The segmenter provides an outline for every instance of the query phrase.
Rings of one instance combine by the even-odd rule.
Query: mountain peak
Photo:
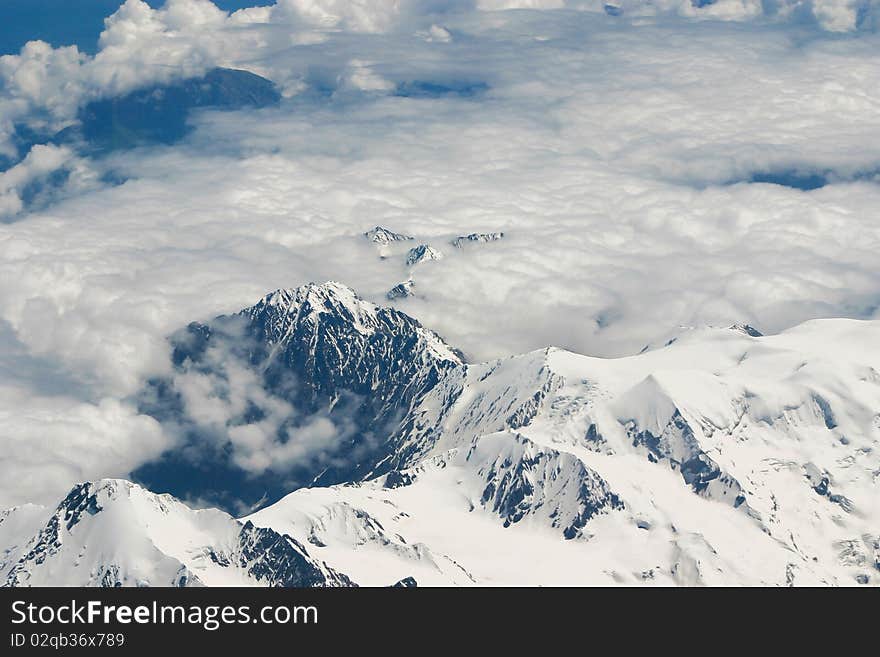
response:
[[[323,283],[317,283],[311,282],[295,288],[285,288],[279,289],[265,296],[253,307],[243,312],[249,312],[255,309],[268,307],[278,309],[287,314],[299,314],[301,308],[307,305],[312,313],[320,314],[344,311],[348,314],[359,313],[367,313],[374,314],[377,308],[375,305],[361,298],[349,287],[334,281],[328,281]]]
[[[455,248],[462,248],[469,244],[475,244],[492,242],[501,240],[505,236],[503,232],[490,232],[488,233],[469,233],[471,234],[456,237],[451,243]]]
[[[426,261],[437,260],[443,259],[443,253],[437,249],[427,244],[421,244],[409,250],[406,259],[406,264],[411,267]]]
[[[324,484],[362,478],[387,456],[397,427],[428,392],[451,371],[463,365],[463,357],[438,335],[401,311],[366,301],[345,285],[332,281],[276,290],[234,316],[219,317],[203,324],[194,323],[172,337],[175,370],[169,379],[152,382],[144,394],[143,412],[187,428],[186,445],[201,447],[172,452],[158,462],[141,468],[134,476],[186,497],[200,497],[221,504],[228,502],[227,493],[249,505],[276,499],[289,490],[291,480],[305,485],[319,477]],[[219,427],[205,424],[196,405],[187,404],[183,391],[192,372],[211,381],[210,398],[218,398],[225,412]],[[290,449],[314,427],[320,427],[321,437],[302,447],[310,456],[287,461],[270,455]],[[267,441],[256,451],[230,437],[241,431],[264,430],[270,425]],[[231,376],[245,376],[258,387],[241,392],[234,411],[224,391],[235,388]],[[208,479],[199,475],[206,459],[205,452],[211,450],[225,476]],[[190,463],[194,467],[185,478],[176,475]],[[231,451],[217,445],[229,439]],[[191,458],[189,453],[200,453],[199,461]]]
[[[376,226],[363,234],[369,241],[381,246],[387,245],[394,242],[415,240],[413,236],[395,232],[382,226]]]
[[[409,297],[413,295],[414,280],[410,278],[405,281],[403,281],[392,288],[386,293],[386,298],[390,301],[396,300],[396,299]]]
[[[264,296],[262,300],[271,305],[281,305],[292,300],[323,298],[337,298],[358,299],[357,295],[350,287],[335,281],[327,281],[323,283],[310,282],[294,288],[280,288]]]
[[[729,327],[729,330],[732,330],[740,332],[750,337],[763,337],[764,334],[749,324],[736,323]]]
[[[0,564],[0,575],[7,585],[131,586],[254,585],[285,586],[347,586],[352,584],[348,578],[312,558],[301,544],[289,536],[241,522],[217,509],[194,510],[170,495],[153,493],[132,482],[119,479],[104,479],[77,484],[31,535],[18,543],[13,554],[8,550]]]
[[[331,323],[341,329],[345,326],[364,336],[401,332],[412,333],[433,357],[458,364],[462,361],[460,355],[432,331],[425,328],[416,320],[394,308],[379,306],[358,296],[354,290],[338,282],[330,281],[321,284],[309,283],[293,289],[279,289],[263,297],[256,305],[244,310],[240,314],[262,322],[271,344],[290,337],[292,328],[305,322],[313,326],[326,325],[324,330],[328,330]]]

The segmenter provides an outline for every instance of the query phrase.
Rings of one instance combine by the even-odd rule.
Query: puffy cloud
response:
[[[149,83],[162,82],[182,77],[193,77],[203,73],[222,59],[222,39],[218,38],[217,31],[223,29],[228,16],[208,0],[168,0],[162,9],[154,10],[142,0],[126,0],[119,10],[105,21],[105,29],[100,36],[98,53],[85,66],[84,76],[96,95],[115,95]]]
[[[829,31],[842,32],[850,31],[858,27],[861,13],[869,10],[871,3],[862,2],[857,0],[813,0],[812,5],[813,13],[820,25]]]
[[[105,398],[93,402],[83,401],[67,396],[47,396],[2,382],[0,386],[0,436],[4,457],[0,462],[0,508],[28,502],[51,503],[68,492],[72,483],[107,476],[124,476],[143,461],[157,457],[170,443],[158,423],[151,418],[137,414],[136,410],[117,399]]]
[[[80,157],[69,147],[50,144],[38,144],[30,148],[25,158],[5,171],[0,171],[0,222],[13,221],[24,208],[37,209],[45,207],[61,196],[81,193],[101,186],[94,169],[86,158]]]
[[[53,172],[70,163],[73,156],[69,148],[50,145],[36,145],[30,151],[23,161],[5,171],[0,173],[0,220],[14,216],[22,210],[23,204],[20,195],[23,188],[36,182]]]
[[[209,0],[168,0],[163,8],[155,10],[141,0],[126,0],[114,14],[107,18],[99,42],[99,52],[93,57],[82,53],[74,46],[53,49],[50,45],[39,41],[28,42],[19,53],[0,57],[0,154],[14,152],[11,140],[14,124],[20,122],[50,134],[73,122],[80,105],[96,98],[120,94],[141,86],[200,75],[223,60],[224,46],[223,29],[229,18]]]
[[[225,325],[225,340],[215,339],[197,367],[185,367],[171,376],[170,381],[179,394],[182,406],[179,432],[197,436],[200,443],[188,451],[192,458],[209,462],[218,453],[230,454],[231,462],[250,475],[261,475],[270,469],[283,476],[293,465],[308,466],[314,462],[325,463],[344,440],[351,437],[353,425],[346,416],[330,418],[324,411],[306,417],[286,400],[267,392],[262,378],[254,368],[239,358],[247,339],[240,331],[228,331],[231,327],[228,321]],[[283,388],[288,391],[295,388],[297,382],[289,380]],[[181,436],[181,441],[189,440],[188,436]]]
[[[368,92],[372,91],[387,92],[395,89],[396,85],[392,82],[383,78],[372,69],[371,63],[359,60],[352,60],[347,68],[346,72],[340,76],[339,85],[340,89],[351,89]]]
[[[83,92],[83,84],[80,78],[80,70],[85,58],[75,47],[53,48],[44,42],[33,41],[26,44],[19,55],[0,55],[0,154],[14,156],[17,152],[11,140],[15,132],[14,123],[26,120],[33,128],[53,131],[62,128],[74,115]]]
[[[432,24],[428,30],[420,33],[428,42],[433,42],[449,43],[452,39],[452,34],[445,28],[436,24]]]
[[[517,9],[537,9],[541,10],[565,8],[566,4],[565,0],[478,0],[477,7],[482,10],[491,11],[495,11]]]
[[[273,14],[273,19],[299,19],[312,26],[323,28],[347,29],[357,32],[383,32],[388,30],[394,23],[400,12],[400,0],[277,0]]]

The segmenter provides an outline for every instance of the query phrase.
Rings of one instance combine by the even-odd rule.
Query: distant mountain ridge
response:
[[[78,114],[79,124],[54,137],[56,141],[66,142],[82,140],[92,149],[100,152],[153,144],[171,144],[185,137],[191,129],[188,123],[191,110],[203,108],[230,110],[267,107],[278,103],[282,98],[272,82],[249,71],[214,67],[203,76],[136,90],[120,97],[97,100],[86,105]]]
[[[139,89],[121,96],[92,101],[80,109],[75,123],[56,133],[35,129],[22,124],[16,125],[10,139],[14,146],[12,153],[0,153],[0,174],[23,161],[36,145],[68,146],[76,155],[99,157],[115,151],[141,147],[173,144],[186,137],[193,129],[191,124],[192,112],[199,109],[230,110],[266,108],[278,103],[282,97],[271,81],[248,71],[219,68],[214,68],[202,76]],[[30,210],[46,206],[65,185],[71,176],[71,165],[67,163],[58,168],[31,180],[18,191],[24,206]],[[124,179],[110,172],[102,181],[116,185]]]
[[[161,144],[171,144],[185,137],[190,131],[189,120],[192,109],[236,110],[246,108],[264,108],[277,104],[282,98],[273,82],[247,70],[214,68],[202,76],[180,80],[166,84],[154,84],[116,97],[104,98],[87,103],[77,112],[77,122],[56,133],[45,133],[22,124],[16,126],[12,138],[18,152],[18,158],[4,153],[0,158],[0,172],[18,163],[36,144],[64,144],[78,148],[86,155],[98,155],[120,149]]]

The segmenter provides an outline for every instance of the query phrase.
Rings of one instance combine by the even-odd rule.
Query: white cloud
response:
[[[114,95],[148,83],[162,82],[177,78],[200,75],[222,59],[222,41],[216,33],[226,25],[227,15],[208,0],[168,0],[162,9],[154,10],[141,0],[127,0],[114,15],[107,18],[99,42],[99,53],[85,65],[85,77],[96,95]]]
[[[477,5],[479,9],[489,11],[495,11],[517,9],[534,9],[543,10],[564,8],[566,4],[565,0],[478,0]]]
[[[93,402],[84,402],[65,396],[44,396],[0,381],[0,442],[5,456],[0,461],[0,508],[28,502],[51,503],[65,494],[73,483],[106,476],[124,476],[144,461],[156,457],[171,444],[156,421],[136,413],[134,409],[116,399],[106,398]]]
[[[345,29],[357,32],[384,32],[391,28],[400,12],[400,0],[278,0],[273,11],[273,19],[299,19],[314,27]]]
[[[432,42],[449,43],[452,39],[452,34],[445,28],[436,24],[432,24],[428,30],[420,33],[427,41]]]
[[[163,8],[155,10],[141,0],[127,0],[116,12],[105,20],[105,28],[100,37],[98,53],[94,57],[81,53],[74,45],[55,49],[41,41],[29,41],[19,53],[0,56],[0,152],[10,153],[13,122],[23,122],[51,133],[73,122],[78,108],[85,103],[96,98],[124,93],[140,86],[199,75],[225,60],[223,31],[229,17],[209,0],[168,0]]]
[[[870,7],[872,3],[866,3],[855,0],[812,0],[813,13],[820,25],[827,30],[837,32],[844,32],[852,30],[858,25],[859,13],[862,7]]]
[[[20,195],[20,190],[27,185],[40,179],[70,163],[73,156],[69,148],[50,145],[35,145],[21,162],[7,170],[0,173],[0,220],[13,216],[22,211],[23,205]]]
[[[261,475],[269,469],[282,476],[294,465],[303,466],[328,462],[343,440],[351,438],[353,428],[352,420],[340,413],[331,418],[322,409],[309,416],[285,399],[268,392],[259,371],[240,360],[248,338],[228,320],[224,324],[223,335],[218,334],[195,368],[188,361],[181,371],[176,371],[169,377],[182,402],[182,422],[187,431],[194,426],[202,442],[190,451],[209,462],[218,453],[229,453],[233,463],[251,475]],[[297,381],[285,381],[284,389],[289,392],[296,389]]]
[[[291,431],[289,438],[286,442],[279,441],[276,434],[272,432],[275,428],[271,422],[265,422],[243,425],[229,428],[228,433],[233,450],[233,462],[249,473],[259,474],[271,469],[281,472],[294,465],[302,465],[310,463],[316,456],[331,452],[338,446],[345,435],[334,422],[327,417],[319,416],[311,418],[303,425]]]
[[[346,71],[339,78],[339,88],[370,92],[372,91],[387,92],[395,89],[396,85],[392,82],[383,78],[371,68],[371,63],[359,60],[352,60],[349,64]]]

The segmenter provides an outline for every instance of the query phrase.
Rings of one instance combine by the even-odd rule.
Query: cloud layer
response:
[[[214,65],[247,68],[276,81],[287,97],[280,108],[246,113],[201,113],[194,133],[179,146],[137,150],[89,161],[67,148],[37,146],[0,175],[0,210],[17,221],[0,225],[0,316],[6,328],[0,347],[15,364],[1,369],[0,444],[23,455],[10,466],[31,482],[28,488],[0,487],[0,505],[56,495],[76,478],[125,473],[175,440],[125,401],[151,376],[169,372],[167,335],[189,322],[244,308],[271,289],[336,278],[376,301],[412,274],[416,296],[395,302],[477,360],[553,345],[605,356],[630,354],[680,325],[750,323],[769,333],[822,316],[877,317],[880,304],[880,190],[875,179],[880,167],[880,50],[870,3],[772,5],[731,4],[621,4],[624,14],[610,17],[599,4],[511,3],[351,2],[292,0],[229,15],[206,0],[172,0],[160,11],[130,0],[107,23],[96,57],[32,42],[18,55],[0,58],[0,133],[10,137],[17,122],[62,128],[86,99],[199,73]],[[404,251],[383,260],[361,234],[377,224],[415,236],[447,256],[408,269]],[[60,168],[78,172],[55,204],[30,213],[22,202],[27,186]],[[750,182],[758,173],[821,172],[831,184],[812,191]],[[284,455],[242,430],[242,457],[253,470]],[[459,234],[504,231],[499,241],[456,249],[448,243]],[[65,385],[49,385],[48,362]],[[843,37],[822,28],[856,30]]]

